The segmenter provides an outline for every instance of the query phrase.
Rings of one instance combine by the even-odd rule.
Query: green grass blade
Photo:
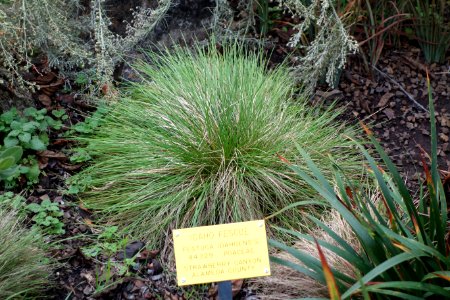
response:
[[[429,78],[427,73],[427,82],[431,129],[431,173],[433,185],[430,189],[430,220],[433,225],[433,227],[436,231],[436,238],[439,251],[442,253],[446,252],[445,238],[447,223],[447,205],[439,174],[437,163],[438,163],[437,152],[437,137],[436,120],[433,100],[432,93],[432,89]]]
[[[393,288],[401,290],[414,290],[422,292],[424,296],[427,293],[431,293],[435,295],[439,295],[450,299],[450,292],[444,288],[431,284],[424,283],[412,281],[394,281],[392,282],[378,283],[374,285],[369,285],[367,288],[370,292],[371,288],[378,289]]]
[[[365,266],[362,270],[369,267],[366,260],[359,255],[353,248],[351,245],[350,245],[342,238],[329,228],[322,222],[313,216],[309,216],[309,220],[310,218],[317,226],[323,230],[332,238],[346,251],[355,259],[355,263],[358,265]],[[368,269],[367,272],[369,271]]]
[[[297,167],[293,166],[291,167],[302,179],[313,187],[319,194],[323,196],[328,203],[341,214],[353,229],[357,235],[361,240],[363,244],[369,248],[377,249],[377,245],[373,241],[371,237],[367,232],[366,228],[363,227],[358,220],[338,199],[336,195],[331,187],[326,181],[326,180],[309,156],[305,151],[300,151],[306,163],[314,169],[315,176],[321,179],[326,182],[320,182],[320,184],[311,177]],[[321,184],[322,184],[329,188],[322,188]]]
[[[402,253],[393,257],[378,265],[372,270],[368,273],[362,277],[361,282],[356,283],[342,294],[342,298],[346,298],[350,296],[359,289],[361,288],[361,284],[366,284],[373,279],[382,274],[387,270],[393,268],[401,263],[416,257],[415,255],[408,253]]]

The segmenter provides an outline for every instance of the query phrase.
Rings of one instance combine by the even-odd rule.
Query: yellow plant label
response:
[[[270,275],[270,268],[265,224],[264,220],[253,221],[182,229],[172,230],[176,263],[177,275],[178,286],[224,281],[238,279],[257,277]]]

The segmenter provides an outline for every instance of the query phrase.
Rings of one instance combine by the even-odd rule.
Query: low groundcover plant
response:
[[[309,200],[314,192],[286,166],[283,160],[299,161],[295,144],[301,144],[324,170],[330,165],[329,154],[336,158],[349,173],[359,169],[360,157],[347,135],[352,135],[352,129],[337,124],[335,111],[313,109],[304,97],[295,97],[296,88],[285,66],[268,71],[261,56],[236,45],[226,45],[219,52],[215,45],[195,50],[178,49],[160,54],[149,53],[152,64],[141,63],[137,68],[142,75],[142,82],[132,84],[122,100],[105,116],[95,133],[77,139],[93,159],[92,165],[71,179],[70,184],[86,189],[80,196],[86,207],[98,210],[112,223],[131,226],[126,228],[137,237],[158,240],[170,227],[185,227],[223,223],[261,218],[299,200]],[[303,211],[295,210],[278,218],[282,225],[297,226]]]
[[[0,299],[30,299],[43,298],[43,291],[49,288],[50,281],[49,279],[54,265],[52,261],[46,257],[46,249],[41,235],[35,230],[26,229],[16,211],[4,207],[8,206],[1,204],[0,210]]]

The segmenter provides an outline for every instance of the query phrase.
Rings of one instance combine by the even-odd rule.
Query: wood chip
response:
[[[393,119],[395,117],[395,113],[393,109],[389,108],[385,108],[383,111],[383,113],[387,116],[389,120]]]
[[[40,94],[38,97],[38,99],[44,106],[48,108],[49,107],[52,105],[52,101],[50,97],[44,94]]]
[[[394,94],[387,92],[389,93],[386,93],[381,97],[379,103],[378,101],[377,107],[382,107],[386,106],[388,102],[394,95]]]

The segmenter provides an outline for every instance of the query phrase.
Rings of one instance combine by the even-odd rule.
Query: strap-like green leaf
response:
[[[360,288],[362,284],[367,284],[371,280],[375,278],[389,269],[394,267],[403,262],[417,257],[418,256],[408,253],[402,253],[391,258],[380,264],[368,273],[362,277],[361,282],[356,283],[345,292],[342,296],[343,299],[347,298]]]
[[[411,281],[394,281],[390,282],[379,283],[374,285],[370,285],[366,288],[369,290],[374,289],[378,290],[388,288],[393,288],[401,290],[415,290],[420,291],[424,295],[427,293],[443,296],[447,299],[450,299],[450,292],[444,288],[431,284],[419,282]]]

